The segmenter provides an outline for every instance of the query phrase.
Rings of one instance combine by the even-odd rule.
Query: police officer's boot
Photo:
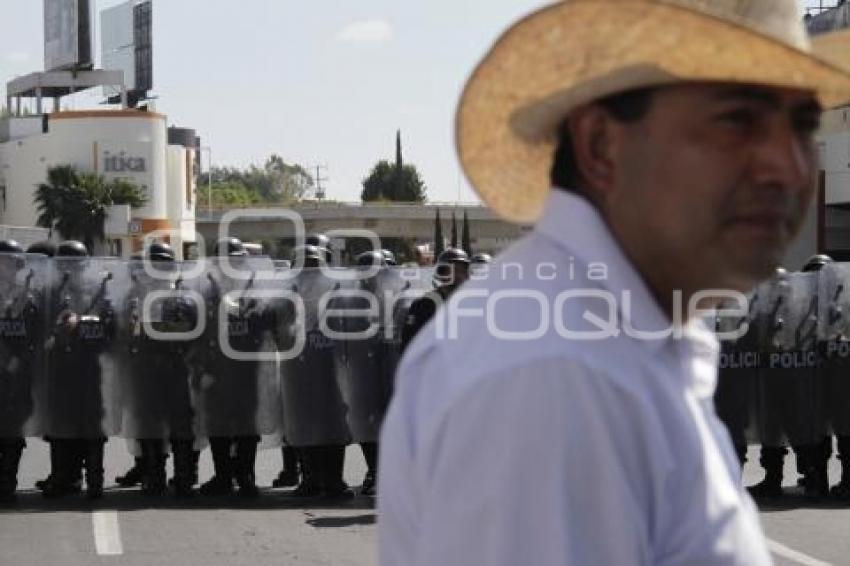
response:
[[[297,453],[293,447],[287,446],[282,446],[282,457],[283,463],[282,470],[277,478],[273,481],[272,486],[276,488],[297,486],[299,479],[299,465]]]
[[[201,451],[199,450],[192,450],[191,454],[192,462],[192,475],[191,477],[192,481],[191,485],[197,485],[199,482],[199,463]]]
[[[841,477],[839,483],[830,489],[830,496],[841,501],[850,501],[850,436],[843,436],[837,436],[838,458],[841,464]]]
[[[230,495],[233,491],[233,461],[231,455],[231,439],[223,437],[210,437],[210,446],[214,467],[214,476],[200,487],[201,494],[211,496]]]
[[[79,461],[75,441],[70,439],[59,439],[53,438],[51,442],[51,455],[52,469],[51,474],[44,484],[42,491],[45,498],[57,498],[76,493],[80,490],[78,481],[79,469]]]
[[[355,495],[343,478],[344,467],[345,449],[345,445],[332,445],[322,447],[324,454],[322,466],[323,478],[323,489],[325,496],[331,499],[350,499]]]
[[[18,470],[23,450],[26,444],[22,438],[9,438],[7,439],[0,439],[0,503],[9,502],[14,501],[17,487],[17,478]]]
[[[239,495],[245,497],[255,497],[259,495],[255,477],[255,462],[259,437],[245,436],[247,437],[237,437],[236,444],[235,475],[236,482],[239,488]]]
[[[367,467],[367,471],[360,489],[361,495],[370,496],[374,496],[376,490],[378,451],[378,443],[361,443],[361,447]]]
[[[824,498],[829,494],[828,474],[828,461],[831,454],[831,439],[827,438],[820,443],[806,446],[802,449],[807,455],[806,459],[804,491],[807,497],[813,500],[820,500]]]
[[[98,499],[103,497],[104,491],[104,470],[103,466],[104,456],[105,439],[90,439],[85,441],[85,467],[87,499]]]
[[[189,439],[173,439],[171,443],[174,457],[174,476],[172,486],[177,497],[186,498],[194,496],[194,486],[196,474],[196,466],[192,451],[193,440]]]
[[[755,498],[773,498],[782,496],[782,487],[784,460],[787,450],[785,447],[778,447],[762,446],[761,451],[760,462],[765,471],[765,477],[761,482],[748,488],[751,495]]]
[[[142,476],[142,489],[145,495],[154,496],[159,496],[164,494],[167,488],[165,467],[166,459],[163,442],[156,439],[140,440],[144,468],[144,472]]]
[[[320,457],[318,457],[317,452],[321,448],[312,446],[297,449],[301,472],[301,481],[297,488],[291,492],[290,496],[302,498],[312,498],[321,495],[320,468]]]
[[[115,482],[122,487],[133,487],[142,483],[143,479],[144,461],[143,457],[134,457],[134,464],[124,475],[116,477]]]

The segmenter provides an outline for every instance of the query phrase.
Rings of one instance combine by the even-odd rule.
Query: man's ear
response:
[[[589,195],[594,199],[605,200],[613,189],[616,176],[617,146],[619,139],[619,123],[597,104],[589,104],[573,111],[568,118],[568,125],[573,145],[577,170]]]

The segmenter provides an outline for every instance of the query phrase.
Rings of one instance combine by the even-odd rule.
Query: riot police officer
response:
[[[32,392],[36,343],[39,336],[41,310],[34,298],[24,289],[24,296],[8,305],[0,315],[0,352],[2,356],[2,366],[0,370],[0,503],[14,500],[17,486],[17,475],[22,453],[26,445],[24,427],[33,410]],[[24,254],[21,247],[15,240],[0,240],[0,254]],[[14,271],[3,274],[13,287],[16,272],[25,265],[23,258],[18,258],[8,266]]]
[[[782,488],[784,461],[788,448],[782,444],[785,438],[796,455],[797,469],[802,476],[798,483],[802,485],[807,496],[812,499],[820,499],[828,494],[827,464],[831,451],[822,412],[819,383],[820,365],[816,330],[817,299],[816,288],[811,288],[799,305],[789,304],[789,298],[780,294],[766,321],[767,336],[763,342],[767,350],[766,360],[784,357],[776,354],[790,355],[806,361],[785,366],[767,363],[761,372],[762,386],[762,443],[760,461],[765,471],[764,480],[748,489],[754,497],[780,497],[783,493]],[[829,262],[821,256],[815,256],[806,263],[802,273],[816,272]],[[788,332],[794,345],[779,346],[776,340],[778,332]],[[781,329],[788,325],[787,314],[800,310],[795,316],[799,319],[796,328]],[[788,275],[783,273],[778,276],[779,285],[788,290],[794,275],[787,281],[783,281]]]
[[[435,315],[439,306],[446,302],[454,291],[467,280],[469,276],[470,260],[468,254],[461,249],[453,248],[447,248],[438,258],[434,277],[436,288],[411,304],[402,331],[402,347],[404,351],[415,336]]]
[[[54,257],[56,250],[56,246],[53,242],[47,241],[39,241],[29,246],[26,251],[29,254],[39,254],[50,258]],[[49,436],[45,436],[43,440],[48,443],[50,456],[50,471],[48,475],[45,479],[36,481],[35,486],[38,490],[43,490],[50,482],[54,472],[57,466],[56,461],[56,452],[52,446],[51,440]],[[75,489],[79,491],[79,482],[75,482]],[[40,357],[36,360],[44,361],[44,357]]]
[[[360,494],[368,496],[374,496],[376,492],[379,451],[378,439],[375,437],[368,440],[360,440],[360,446],[367,466],[367,470],[360,489]],[[381,250],[380,252],[372,251],[361,253],[356,259],[356,266],[364,269],[376,266],[383,267],[396,265],[394,257],[388,250]],[[386,407],[383,406],[379,416],[383,417]],[[384,363],[390,363],[390,360],[379,360]],[[365,397],[370,397],[379,392],[370,392],[373,394]],[[376,297],[379,301],[382,297]],[[389,400],[387,394],[386,403]]]
[[[292,341],[299,327],[306,333],[306,339],[301,355],[284,361],[281,366],[281,383],[284,408],[284,441],[296,449],[300,466],[301,481],[291,495],[302,498],[321,496],[337,499],[350,498],[353,493],[343,478],[345,447],[351,440],[345,417],[345,412],[338,383],[333,353],[334,343],[319,330],[319,321],[324,316],[317,307],[325,293],[334,289],[338,285],[318,269],[326,263],[327,254],[319,247],[309,244],[294,250],[293,265],[305,267],[293,282],[293,289],[304,299],[306,320],[299,320],[292,309],[286,309],[280,316],[281,340]]]
[[[85,245],[77,241],[66,241],[57,246],[56,257],[74,258],[63,278],[51,292],[52,334],[47,343],[49,353],[48,378],[49,402],[53,429],[51,433],[53,449],[57,451],[56,462],[58,466],[49,482],[43,490],[46,497],[60,497],[74,492],[81,465],[85,467],[87,494],[90,499],[102,498],[104,478],[103,461],[106,435],[103,429],[104,403],[101,389],[103,376],[100,355],[115,335],[115,313],[110,301],[105,298],[106,289],[112,275],[108,273],[97,284],[99,289],[93,297],[85,297],[85,310],[74,308],[71,295],[78,292],[73,286],[82,283],[76,279],[82,277],[83,262],[89,253]]]
[[[206,390],[205,423],[208,432],[214,467],[214,476],[200,487],[202,495],[226,495],[232,493],[235,481],[241,496],[252,497],[259,495],[255,475],[255,461],[260,435],[256,430],[255,417],[259,401],[256,381],[251,380],[258,370],[258,362],[234,360],[224,354],[218,343],[218,325],[226,325],[231,344],[238,350],[252,349],[258,345],[259,336],[268,324],[266,314],[243,308],[243,304],[252,302],[240,298],[238,313],[228,314],[226,321],[219,318],[220,293],[216,291],[209,313],[207,354],[206,361],[206,372],[213,376],[213,385]],[[230,237],[218,242],[215,251],[217,257],[244,258],[248,255],[239,238]],[[212,274],[208,274],[214,288],[218,285]]]
[[[194,470],[193,444],[194,440],[193,411],[190,398],[188,370],[185,358],[184,342],[155,339],[147,335],[142,319],[145,295],[150,289],[146,288],[138,265],[134,265],[133,284],[130,301],[129,343],[131,391],[126,424],[137,436],[141,454],[137,463],[141,468],[140,478],[143,492],[148,495],[162,495],[166,490],[166,442],[170,441],[174,457],[174,477],[172,483],[177,497],[193,496]],[[160,321],[148,321],[159,332],[188,332],[197,325],[198,313],[194,303],[177,296],[171,296],[162,301]],[[172,247],[164,242],[154,242],[146,250],[144,256],[149,261],[159,263],[173,263],[175,259]],[[173,290],[179,290],[179,278]]]

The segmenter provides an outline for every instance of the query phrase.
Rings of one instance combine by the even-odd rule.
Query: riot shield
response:
[[[747,295],[747,312],[742,316],[719,316],[716,321],[716,328],[721,338],[721,352],[719,358],[718,381],[714,399],[717,414],[727,427],[739,458],[743,461],[748,441],[755,433],[751,430],[757,382],[761,365],[759,313],[759,304],[762,299],[763,288],[759,288]],[[721,310],[727,305],[720,305]]]
[[[345,287],[351,288],[352,282],[329,278],[320,268],[302,269],[292,280],[280,284],[287,290],[297,294],[304,308],[301,312],[291,300],[281,304],[279,323],[280,348],[283,355],[280,377],[284,438],[288,445],[299,447],[348,444],[351,439],[346,417],[346,407],[338,384],[335,354],[336,344],[322,331],[321,322],[326,320],[327,294]]]
[[[764,367],[760,377],[759,398],[759,426],[762,443],[768,446],[780,446],[787,442],[793,446],[807,446],[820,442],[826,431],[818,376],[819,356],[817,349],[818,320],[817,288],[818,282],[817,273],[797,273],[783,276],[775,281],[761,315],[764,316],[765,338]]]
[[[124,368],[124,352],[118,327],[128,317],[124,311],[129,282],[126,262],[110,258],[80,258],[62,257],[53,259],[49,272],[48,335],[45,344],[47,355],[47,407],[49,418],[47,433],[54,438],[98,439],[116,434],[120,428],[121,411],[119,378]]]
[[[836,263],[825,266],[820,273],[819,300],[819,330],[820,350],[822,359],[821,372],[824,404],[829,424],[837,436],[850,436],[850,264]]]
[[[205,261],[206,269],[200,283],[200,291],[206,303],[206,324],[203,336],[193,345],[190,359],[196,370],[195,384],[201,434],[208,437],[260,436],[276,434],[280,423],[278,379],[273,302],[267,293],[273,291],[274,265],[268,257],[249,257],[210,258]],[[225,269],[224,261],[229,261],[230,270]]]
[[[126,371],[122,373],[123,389],[123,413],[121,435],[130,439],[190,439],[195,437],[195,412],[189,384],[188,349],[201,332],[205,305],[199,291],[200,285],[195,262],[148,262],[132,260],[128,263],[130,286],[122,313],[128,317],[119,326],[120,335],[126,346]]]
[[[393,391],[395,369],[400,358],[400,330],[410,304],[425,293],[430,286],[430,271],[426,273],[416,269],[383,267],[372,277],[358,279],[353,287],[363,295],[338,298],[339,307],[351,311],[337,323],[345,336],[336,340],[339,383],[347,409],[348,422],[354,442],[377,442],[381,425]]]
[[[44,358],[42,348],[45,332],[45,297],[47,258],[40,255],[10,254],[0,254],[0,438],[17,438],[42,434],[45,411],[44,406]]]

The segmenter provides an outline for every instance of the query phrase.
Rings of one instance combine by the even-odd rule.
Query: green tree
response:
[[[212,184],[212,198],[213,206],[217,208],[235,208],[244,207],[261,204],[262,198],[258,192],[249,189],[242,183],[238,181],[226,181]]]
[[[435,222],[434,245],[434,257],[435,261],[441,255],[444,250],[444,242],[441,219],[439,209],[437,209],[436,214]]]
[[[37,187],[34,200],[38,213],[37,224],[52,231],[57,230],[64,238],[82,240],[90,250],[96,242],[104,239],[104,223],[109,205],[126,204],[134,208],[142,207],[145,202],[144,194],[138,186],[125,180],[106,181],[103,177],[96,174],[78,172],[72,165],[62,165],[48,168],[47,180]]]
[[[397,130],[395,164],[383,159],[377,163],[363,183],[363,191],[361,196],[362,202],[378,202],[383,201],[420,203],[426,201],[426,188],[415,165],[404,163],[401,138],[401,131]]]
[[[199,181],[199,186],[206,187],[212,181],[213,202],[215,206],[235,206],[281,204],[301,200],[315,184],[312,176],[300,165],[286,163],[282,157],[273,153],[262,166],[251,165],[243,169],[232,167],[213,167],[210,173],[202,175]]]
[[[474,254],[471,246],[470,229],[468,215],[466,210],[464,210],[463,220],[462,237],[462,248],[470,257]]]
[[[368,176],[363,182],[363,189],[361,196],[362,202],[400,202],[421,203],[426,201],[426,188],[415,166],[411,165],[403,165],[400,169],[386,160],[381,160],[373,168]]]

